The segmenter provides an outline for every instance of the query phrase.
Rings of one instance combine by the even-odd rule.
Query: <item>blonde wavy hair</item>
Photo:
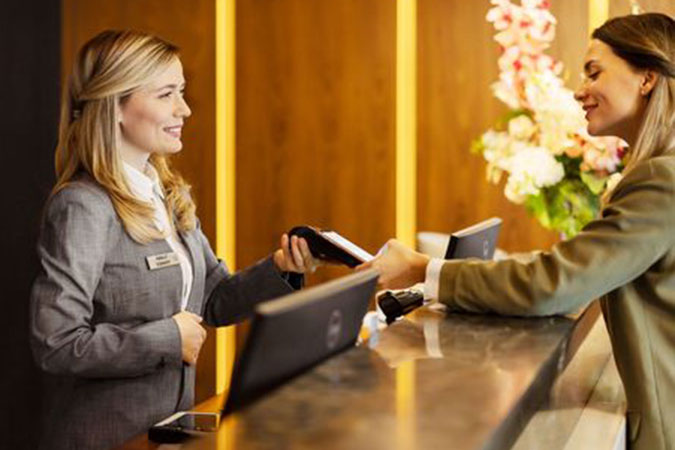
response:
[[[630,170],[637,163],[659,155],[675,152],[675,21],[667,15],[658,12],[612,18],[593,31],[592,38],[597,39],[608,45],[615,54],[637,69],[652,70],[658,74],[658,78],[647,99],[647,103],[636,141],[627,154],[626,169]]]
[[[84,171],[106,190],[112,201],[115,210],[128,234],[140,244],[167,237],[157,229],[153,221],[154,211],[151,204],[138,199],[133,195],[124,175],[121,156],[117,147],[119,128],[117,120],[120,105],[133,93],[147,83],[148,79],[170,65],[178,56],[178,47],[152,35],[135,31],[118,31],[108,30],[97,35],[87,42],[78,52],[68,84],[64,91],[61,109],[58,142],[55,155],[56,184],[51,195],[60,191]],[[156,170],[166,195],[167,209],[176,229],[186,232],[196,227],[195,205],[189,193],[190,187],[176,171],[172,169],[167,157],[151,154],[149,161]]]

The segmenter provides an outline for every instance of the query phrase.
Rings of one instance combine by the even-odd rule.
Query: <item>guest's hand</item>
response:
[[[310,251],[307,243],[305,239],[293,235],[290,239],[290,247],[289,244],[289,238],[287,234],[283,234],[281,238],[281,248],[275,251],[273,258],[278,269],[283,272],[294,272],[299,273],[314,272],[318,266],[322,265],[321,261],[313,257]]]
[[[417,252],[407,247],[397,240],[391,239],[387,243],[374,259],[357,267],[356,270],[364,270],[369,268],[373,268],[379,272],[379,285],[381,289],[400,289],[409,287],[417,283],[425,281],[426,269],[430,258],[426,255]]]
[[[205,340],[207,335],[205,330],[200,324],[202,318],[196,314],[186,311],[181,311],[172,317],[175,321],[179,329],[181,339],[182,357],[183,361],[190,365],[195,365],[197,361],[201,347]]]

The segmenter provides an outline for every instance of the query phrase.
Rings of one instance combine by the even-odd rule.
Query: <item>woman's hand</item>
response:
[[[370,268],[376,269],[380,273],[379,282],[379,286],[383,289],[400,289],[409,287],[425,280],[427,266],[430,258],[426,255],[417,252],[405,246],[397,240],[391,239],[387,243],[374,259],[357,267],[356,270],[364,270]]]
[[[183,361],[190,365],[195,365],[197,361],[201,347],[207,336],[206,331],[200,324],[202,318],[196,314],[186,311],[182,311],[171,317],[176,321],[181,337],[182,357]]]
[[[289,238],[287,234],[283,234],[281,238],[281,248],[275,251],[273,258],[278,269],[283,272],[294,272],[299,273],[314,272],[318,266],[322,265],[321,261],[313,257],[310,251],[307,243],[305,239],[293,235],[290,239],[290,249],[289,246]]]

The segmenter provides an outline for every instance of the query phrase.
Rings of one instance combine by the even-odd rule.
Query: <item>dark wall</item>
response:
[[[32,449],[36,447],[42,393],[40,373],[33,364],[28,343],[28,307],[30,287],[37,270],[35,247],[42,206],[53,183],[53,150],[56,143],[60,76],[60,1],[9,0],[4,2],[0,19],[0,167],[2,226],[0,254],[1,293],[2,311],[0,315],[2,362],[0,413],[0,449]]]

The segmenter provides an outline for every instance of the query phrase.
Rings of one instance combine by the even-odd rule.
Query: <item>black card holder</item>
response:
[[[406,290],[394,291],[388,290],[381,294],[377,298],[378,306],[385,315],[387,324],[394,322],[397,318],[402,316],[423,305],[424,301],[424,295],[422,291],[411,289]]]
[[[314,227],[303,225],[292,228],[288,233],[289,237],[294,236],[305,239],[308,245],[310,251],[315,258],[329,262],[343,264],[353,268],[365,262],[357,255],[350,251],[346,248],[324,237],[321,233],[328,230],[320,230]]]
[[[159,443],[182,443],[191,437],[191,435],[178,427],[160,426],[153,426],[148,431],[148,440]]]

